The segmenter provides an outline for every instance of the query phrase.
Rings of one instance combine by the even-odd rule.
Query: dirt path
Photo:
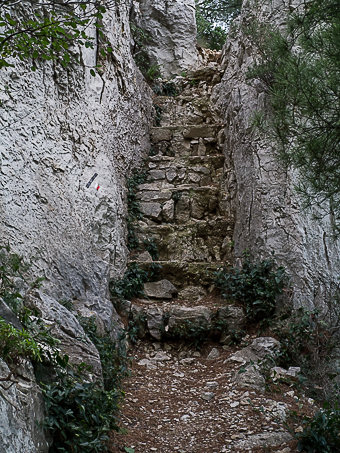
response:
[[[135,453],[194,453],[261,452],[278,452],[285,453],[296,451],[295,444],[284,423],[291,410],[310,413],[314,408],[306,398],[297,396],[294,390],[287,385],[280,385],[269,393],[250,388],[243,388],[234,382],[240,365],[228,360],[236,348],[209,346],[199,352],[184,346],[166,344],[164,348],[158,343],[139,343],[135,351],[131,371],[131,376],[126,383],[126,397],[122,409],[122,427],[127,433],[114,436],[110,452],[124,452],[126,447],[132,448]],[[293,429],[299,429],[299,425],[292,424]]]

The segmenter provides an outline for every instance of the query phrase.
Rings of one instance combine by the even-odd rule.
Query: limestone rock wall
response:
[[[33,367],[28,361],[19,369],[19,374],[15,378],[16,383],[11,385],[9,381],[1,383],[0,412],[0,452],[13,453],[23,452],[32,453],[43,453],[48,451],[48,444],[44,436],[43,429],[37,422],[41,422],[44,416],[43,412],[42,397],[41,391],[34,379]],[[9,376],[10,370],[4,361],[0,359],[0,377]]]
[[[130,51],[129,2],[115,2],[104,16],[105,40],[113,47],[113,55],[104,60],[98,58],[100,46],[94,29],[90,30],[96,42],[95,49],[73,50],[80,58],[81,64],[72,63],[66,71],[55,63],[38,63],[37,72],[30,72],[30,62],[0,71],[0,86],[9,88],[1,91],[0,127],[0,234],[2,242],[9,242],[15,251],[33,259],[34,275],[47,277],[43,288],[57,299],[66,298],[86,302],[87,308],[101,313],[109,324],[111,305],[107,299],[108,278],[119,274],[123,269],[126,257],[125,234],[125,177],[131,166],[137,166],[149,143],[148,127],[151,111],[151,94],[134,62]],[[102,75],[90,76],[90,70],[97,62],[102,65]],[[87,186],[96,174],[94,181]]]
[[[0,242],[11,245],[12,250],[32,261],[32,276],[45,277],[40,297],[35,299],[43,318],[56,328],[54,334],[60,337],[62,350],[70,356],[74,362],[84,361],[94,365],[94,374],[101,376],[101,368],[98,353],[91,342],[81,339],[84,333],[76,319],[57,300],[70,299],[79,313],[85,317],[95,316],[100,333],[109,332],[113,338],[118,332],[119,319],[108,297],[108,281],[111,276],[116,277],[123,272],[127,253],[125,242],[126,228],[125,178],[130,168],[138,165],[149,146],[149,125],[151,113],[151,93],[133,60],[130,49],[129,13],[131,2],[114,2],[103,18],[106,43],[113,47],[113,54],[105,60],[99,58],[100,45],[94,28],[87,31],[95,38],[95,49],[74,49],[74,53],[80,58],[81,64],[72,63],[66,71],[56,63],[38,63],[36,73],[30,70],[31,63],[13,62],[16,66],[0,71]],[[35,422],[43,418],[43,408],[40,392],[28,362],[26,376],[7,391],[1,389],[0,450],[12,453],[23,451],[30,453],[48,451],[48,445],[42,434],[36,433]],[[98,63],[102,65],[101,75],[92,76],[89,70]],[[1,364],[0,377],[4,377],[8,368]]]
[[[156,64],[160,65],[160,71],[164,77],[169,77],[172,75],[179,74],[184,70],[194,67],[197,64],[198,56],[196,44],[195,0],[135,0],[134,5],[136,23],[147,32],[148,39],[145,45],[146,50],[152,64]]]
[[[263,141],[252,129],[252,120],[254,113],[265,105],[265,96],[260,87],[250,86],[246,80],[247,70],[256,57],[256,51],[242,29],[256,19],[284,27],[287,8],[292,11],[294,4],[277,0],[273,2],[265,1],[257,3],[246,0],[243,5],[241,17],[233,25],[223,55],[224,75],[221,82],[215,89],[214,96],[217,106],[225,119],[225,151],[227,167],[234,169],[228,172],[228,185],[229,189],[228,202],[235,214],[234,247],[236,258],[240,257],[245,249],[251,250],[256,256],[268,257],[273,250],[279,262],[285,266],[291,276],[294,289],[293,299],[295,304],[302,304],[310,308],[323,301],[333,284],[337,281],[340,269],[340,243],[335,239],[330,217],[324,217],[321,221],[314,218],[315,211],[304,211],[301,201],[294,190],[295,174],[291,171],[286,172],[277,161],[274,155],[274,147]]]

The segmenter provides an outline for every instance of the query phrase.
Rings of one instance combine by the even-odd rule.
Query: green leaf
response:
[[[135,453],[135,449],[134,448],[126,447],[125,448],[125,452],[128,453]]]
[[[94,78],[96,75],[96,73],[94,69],[90,69],[90,73]]]

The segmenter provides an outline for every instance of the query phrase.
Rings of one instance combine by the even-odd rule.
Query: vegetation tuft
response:
[[[272,317],[275,311],[278,296],[282,294],[285,287],[288,281],[287,275],[284,268],[276,266],[274,259],[263,260],[258,262],[253,261],[248,255],[244,255],[243,262],[241,268],[226,268],[219,271],[215,274],[215,284],[221,291],[224,298],[230,301],[242,304],[245,309],[246,316],[250,322],[257,322]]]
[[[311,418],[306,418],[304,421],[304,429],[302,433],[297,435],[298,443],[297,447],[299,452],[316,453],[333,453],[339,451],[340,441],[340,410],[338,406],[332,408],[326,405],[325,408],[319,411]]]

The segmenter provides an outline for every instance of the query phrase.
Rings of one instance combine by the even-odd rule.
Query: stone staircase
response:
[[[137,235],[140,243],[151,238],[158,251],[158,261],[153,260],[148,252],[143,251],[131,254],[131,262],[136,262],[145,270],[157,269],[156,281],[145,285],[146,298],[122,304],[117,307],[120,314],[140,324],[143,319],[145,324],[138,330],[143,334],[147,332],[158,341],[173,323],[170,315],[175,311],[177,317],[181,318],[181,326],[176,325],[181,331],[185,323],[201,322],[203,317],[206,330],[223,313],[227,316],[221,300],[213,295],[213,273],[231,259],[231,246],[233,222],[224,206],[226,197],[223,181],[224,171],[224,158],[222,151],[224,136],[223,126],[213,110],[210,100],[216,68],[212,65],[209,72],[192,73],[189,79],[178,78],[174,83],[180,93],[175,96],[158,96],[153,100],[159,115],[157,126],[151,128],[151,151],[146,163],[147,175],[146,182],[138,187],[137,197],[143,217],[136,225]],[[227,312],[238,319],[243,316],[241,308],[231,307]],[[207,313],[209,304],[213,308]],[[235,319],[230,323],[235,327]]]

